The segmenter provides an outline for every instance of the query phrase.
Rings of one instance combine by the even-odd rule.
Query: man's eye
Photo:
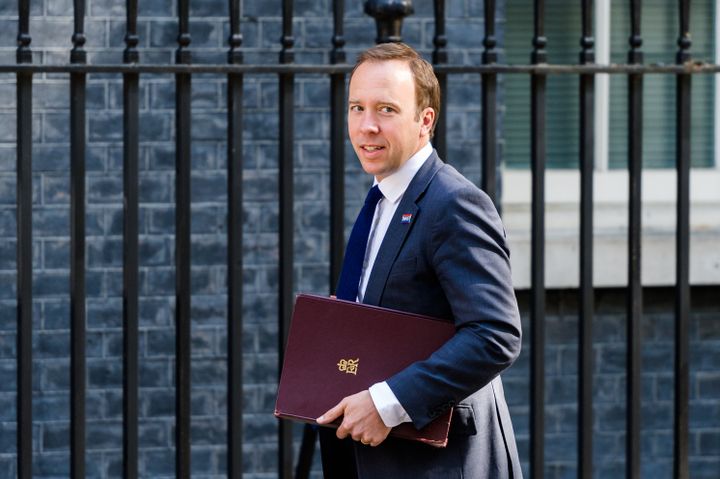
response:
[[[388,106],[384,106],[380,108],[380,111],[383,113],[391,113],[395,111],[394,108]]]
[[[358,112],[362,111],[362,108],[358,105],[351,105],[350,107],[350,111],[354,112]]]

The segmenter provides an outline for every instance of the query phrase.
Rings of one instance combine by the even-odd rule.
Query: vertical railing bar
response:
[[[331,230],[330,255],[330,288],[333,293],[341,271],[345,245],[344,231],[345,221],[344,209],[345,198],[345,74],[339,73],[330,75],[331,89],[330,176],[330,226]],[[343,34],[344,10],[344,0],[333,0],[334,25],[333,48],[331,55],[331,64],[341,64],[346,62],[345,41]]]
[[[123,247],[123,477],[133,479],[138,477],[138,304],[139,232],[138,227],[139,193],[138,163],[139,153],[139,74],[126,72],[123,76],[123,136],[124,159],[123,164],[124,220]],[[137,48],[138,41],[137,30],[137,0],[128,0],[126,4],[127,30],[125,38],[126,46],[123,57],[124,63],[137,63],[139,59]]]
[[[440,158],[444,161],[448,162],[447,139],[447,119],[448,105],[447,101],[448,95],[448,77],[446,73],[436,73],[440,87],[441,94],[440,105],[440,111],[436,120],[435,130],[433,138],[433,143],[437,151]],[[445,22],[445,0],[434,0],[435,34],[433,40],[434,47],[432,59],[434,65],[443,65],[448,63],[447,40]]]
[[[299,452],[297,464],[295,471],[295,479],[305,479],[309,478],[312,465],[315,448],[315,443],[317,439],[317,427],[306,423],[303,428],[303,433],[300,451]]]
[[[17,118],[16,122],[17,132],[17,272],[17,388],[16,416],[17,424],[17,476],[21,479],[30,479],[32,475],[32,317],[32,143],[32,73],[17,73]],[[29,32],[29,18],[30,4],[29,0],[21,0],[18,5],[19,17],[18,45],[16,57],[17,64],[32,64],[31,39]]]
[[[191,407],[190,385],[191,349],[190,335],[191,331],[191,272],[190,243],[191,227],[190,222],[191,202],[191,74],[179,72],[176,76],[176,112],[175,116],[176,138],[176,194],[175,225],[176,303],[176,363],[175,370],[176,392],[176,427],[175,434],[176,456],[176,478],[189,478],[191,473],[190,421]],[[191,40],[188,28],[189,0],[178,0],[179,35],[177,41],[176,64],[191,64],[191,54],[189,47]]]
[[[643,77],[639,74],[630,74],[628,78],[628,138],[629,208],[628,267],[627,326],[626,425],[626,478],[633,479],[640,479],[641,385],[641,362],[642,332],[641,328],[642,312],[641,247],[642,223],[642,159],[643,117],[642,113],[643,99]],[[640,35],[641,17],[641,0],[630,0],[631,34],[629,39],[630,49],[627,60],[631,64],[641,64],[644,56],[640,50],[642,39]]]
[[[594,304],[593,281],[593,192],[594,154],[594,74],[582,74],[580,78],[580,178],[581,187],[580,194],[580,286],[578,374],[578,403],[579,419],[578,444],[579,478],[588,478],[592,477],[592,427],[593,423],[592,372],[592,328]],[[594,63],[594,40],[592,36],[592,0],[582,0],[582,36],[580,43],[582,49],[579,56],[581,65]]]
[[[482,102],[481,126],[482,132],[482,166],[481,187],[488,195],[495,204],[496,208],[500,211],[501,203],[498,193],[497,182],[496,126],[497,73],[483,73],[482,78]],[[484,17],[485,33],[483,41],[484,49],[482,59],[484,66],[496,63],[497,59],[495,32],[495,0],[484,0]]]
[[[531,363],[530,370],[531,390],[530,413],[530,470],[532,479],[541,479],[544,475],[544,429],[545,359],[545,265],[544,259],[545,237],[545,195],[544,190],[546,155],[546,132],[545,128],[546,106],[546,76],[541,74],[531,74],[531,168],[532,172],[531,229],[531,287],[530,310],[531,336]],[[533,48],[531,63],[536,64],[546,63],[546,39],[544,35],[544,0],[534,0],[534,25]]]
[[[293,253],[294,223],[293,153],[294,125],[294,73],[280,73],[279,78],[279,111],[280,117],[279,166],[279,266],[278,327],[278,348],[279,370],[281,370],[293,303],[293,291],[294,257]],[[291,479],[293,469],[292,424],[288,420],[279,419],[278,451],[279,477],[283,479]],[[280,64],[289,64],[294,62],[292,27],[293,13],[293,0],[282,0],[283,34],[281,40],[282,49],[279,58]]]
[[[228,125],[227,152],[228,174],[228,346],[228,399],[227,403],[228,425],[228,438],[227,468],[229,478],[240,479],[243,473],[242,413],[243,409],[242,351],[243,259],[242,255],[243,239],[243,142],[242,138],[243,124],[243,74],[228,74],[227,91]],[[242,3],[238,0],[229,0],[230,34],[229,41],[228,64],[240,64],[244,61],[241,47],[243,38],[240,29],[240,19],[242,15]]]
[[[689,322],[690,306],[689,263],[690,235],[689,214],[690,208],[689,199],[691,140],[690,136],[691,118],[691,75],[681,74],[676,76],[676,147],[677,193],[676,216],[677,225],[676,238],[676,294],[675,317],[675,390],[674,425],[674,477],[680,479],[689,478],[688,450],[689,366],[688,362],[689,348]],[[679,22],[680,32],[677,43],[679,47],[676,62],[682,64],[690,61],[690,51],[691,43],[689,30],[690,8],[690,0],[680,0],[679,5]]]
[[[86,368],[85,347],[86,332],[85,327],[85,302],[86,298],[85,271],[85,140],[86,73],[70,73],[71,181],[71,263],[70,270],[71,320],[71,423],[70,427],[71,453],[70,463],[71,478],[85,478],[85,392],[86,388],[85,373]],[[85,0],[74,0],[74,32],[72,39],[71,64],[86,64],[84,25]]]

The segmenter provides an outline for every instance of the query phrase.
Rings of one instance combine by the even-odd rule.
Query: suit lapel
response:
[[[434,150],[431,155],[422,166],[408,186],[394,214],[378,252],[366,289],[362,303],[379,305],[391,267],[395,260],[410,231],[415,223],[420,212],[417,202],[425,191],[431,180],[443,164]],[[409,222],[402,222],[403,215],[411,215]]]

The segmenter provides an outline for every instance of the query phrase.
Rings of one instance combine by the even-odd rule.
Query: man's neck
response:
[[[379,187],[385,198],[393,202],[397,201],[404,193],[415,176],[422,166],[432,154],[433,150],[431,144],[427,144],[407,160],[398,170],[383,179],[382,183],[375,182]]]

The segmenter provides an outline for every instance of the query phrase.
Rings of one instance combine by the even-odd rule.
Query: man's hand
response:
[[[366,390],[359,393],[346,397],[338,404],[326,412],[316,421],[320,424],[327,424],[342,416],[343,420],[336,433],[337,437],[341,439],[350,436],[354,440],[374,447],[382,443],[388,435],[391,429],[384,424],[374,404],[369,392]]]

